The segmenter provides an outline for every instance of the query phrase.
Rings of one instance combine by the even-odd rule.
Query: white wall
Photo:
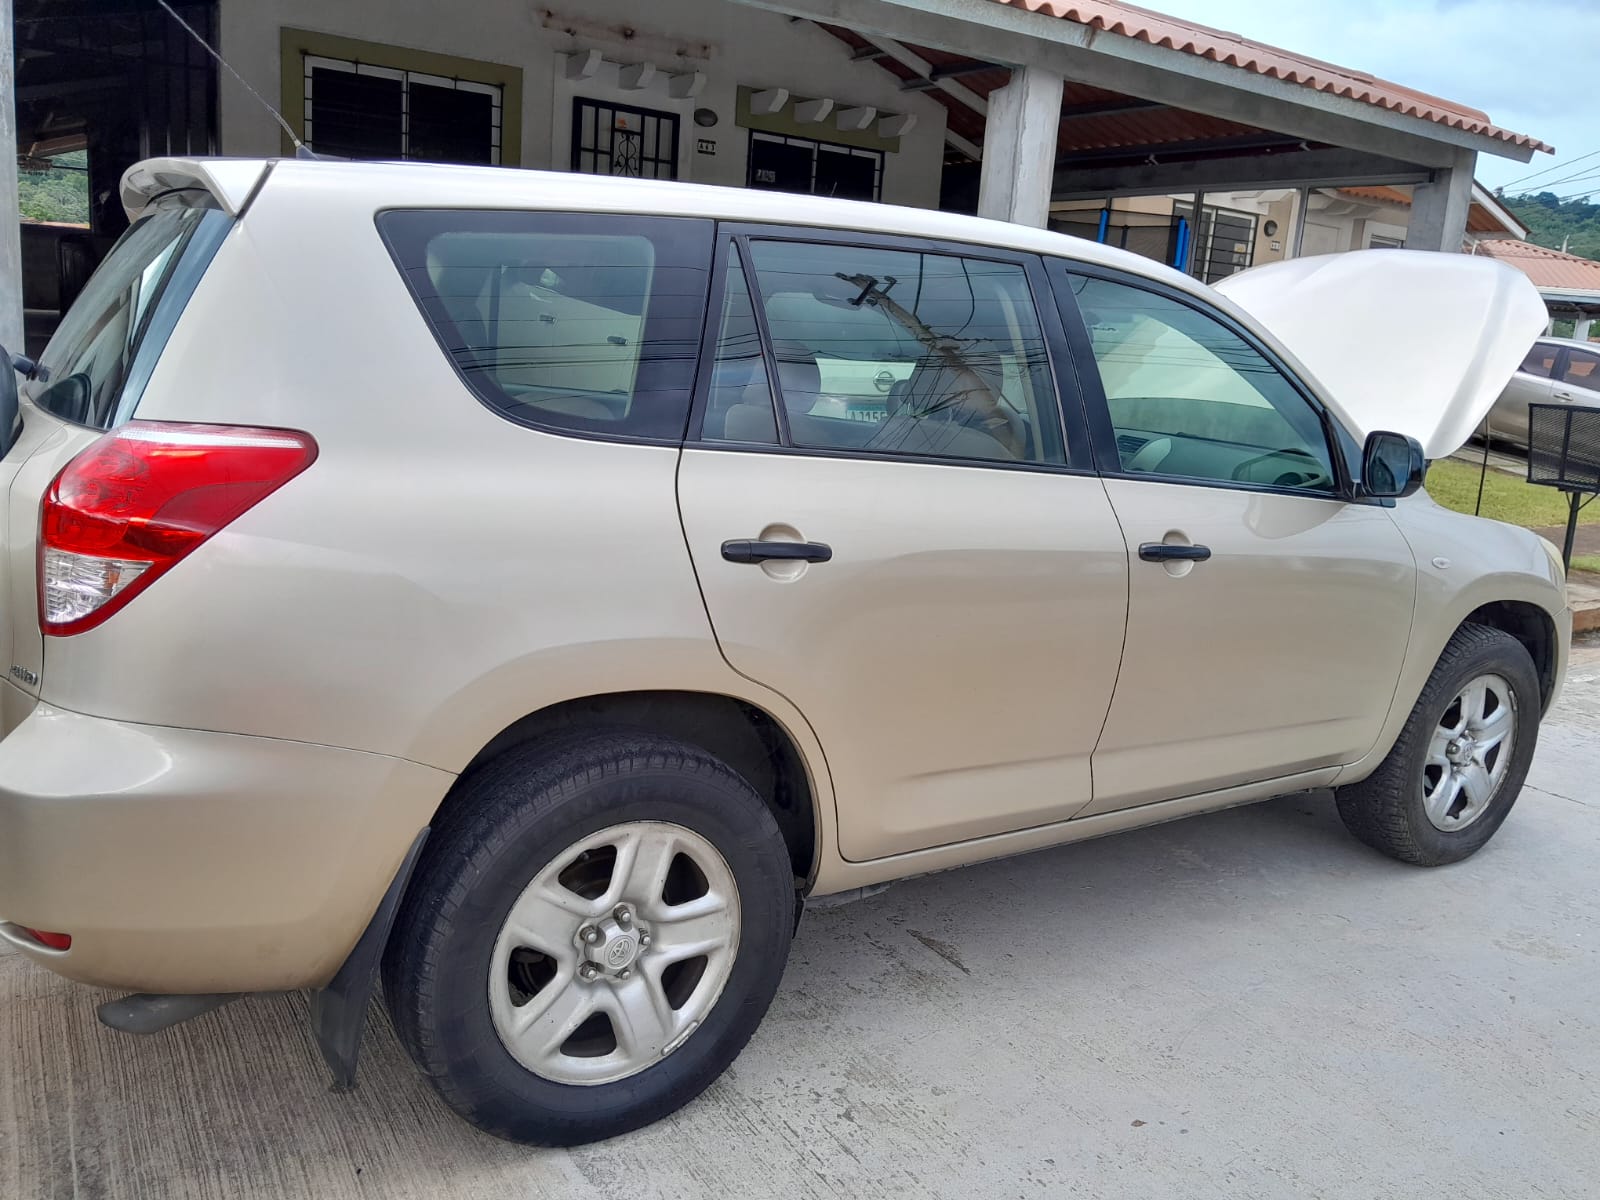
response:
[[[469,6],[426,0],[219,0],[222,51],[237,70],[271,101],[280,101],[280,29],[285,26],[521,67],[523,71],[522,166],[566,169],[573,94],[684,112],[680,161],[683,179],[743,186],[749,133],[734,124],[738,86],[787,88],[797,96],[833,98],[840,107],[871,105],[885,112],[916,114],[918,124],[886,159],[881,198],[891,203],[937,208],[944,151],[944,108],[924,95],[901,91],[891,74],[868,62],[851,62],[848,48],[814,25],[719,0],[580,0],[559,0],[550,6],[558,18],[546,26],[544,6],[517,0],[481,0]],[[231,155],[278,155],[280,133],[272,118],[224,72],[219,83],[222,152]],[[659,78],[648,90],[616,91],[614,65],[580,86],[564,80],[561,54],[598,48],[611,63],[655,62]],[[708,85],[692,102],[668,101],[664,71],[705,70]],[[686,116],[696,107],[711,108],[721,119],[713,129],[698,129]],[[695,143],[701,137],[716,140],[715,156],[696,154]]]

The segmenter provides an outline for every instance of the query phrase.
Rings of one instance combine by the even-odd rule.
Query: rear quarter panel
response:
[[[282,738],[392,755],[458,773],[494,735],[527,714],[567,699],[620,691],[663,688],[730,694],[761,707],[787,728],[813,769],[819,809],[829,803],[820,750],[797,710],[727,667],[716,647],[685,545],[675,499],[677,447],[620,444],[551,435],[511,423],[486,409],[465,387],[426,326],[374,226],[374,208],[312,174],[294,187],[266,185],[219,251],[167,346],[136,415],[144,419],[243,423],[310,430],[320,449],[314,465],[204,545],[104,625],[73,638],[46,638],[45,694],[64,709],[124,720]]]

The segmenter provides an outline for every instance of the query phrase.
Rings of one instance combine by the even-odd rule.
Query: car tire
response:
[[[1535,667],[1525,647],[1509,634],[1491,627],[1469,624],[1458,629],[1446,646],[1389,754],[1368,778],[1336,790],[1337,807],[1344,824],[1358,840],[1402,862],[1434,867],[1466,859],[1489,841],[1509,813],[1521,789],[1535,750],[1542,697]],[[1482,747],[1494,740],[1497,718],[1510,719],[1509,733],[1487,750]],[[1483,687],[1481,703],[1474,688]]]
[[[740,775],[695,746],[647,733],[609,732],[513,748],[463,778],[438,821],[403,902],[383,965],[384,994],[400,1041],[445,1102],[472,1125],[499,1137],[526,1144],[571,1146],[622,1134],[663,1117],[697,1097],[739,1054],[762,1018],[780,982],[795,924],[796,887],[785,842],[766,803]],[[561,924],[570,906],[583,909],[571,931]],[[696,963],[680,957],[702,945],[713,947]],[[563,1043],[564,1032],[587,1010],[590,1014]],[[649,864],[671,861],[641,884]]]

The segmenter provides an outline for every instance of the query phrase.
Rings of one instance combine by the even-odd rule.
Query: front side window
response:
[[[570,432],[656,440],[679,440],[684,432],[702,319],[712,240],[711,222],[685,219],[510,212],[396,210],[380,215],[379,228],[439,343],[473,391],[490,407],[519,422]]]
[[[1063,463],[1064,457],[1049,360],[1024,267],[1017,264],[947,254],[830,244],[758,240],[750,243],[750,258],[771,341],[773,372],[790,442],[799,447],[1007,462]]]
[[[1530,350],[1520,368],[1523,373],[1543,378],[1552,378],[1559,352],[1557,348],[1541,343],[1536,343]]]
[[[1318,414],[1285,375],[1251,345],[1216,318],[1167,296],[1101,278],[1067,275],[1088,332],[1115,434],[1123,472],[1332,492],[1337,484],[1325,433]]]
[[[179,312],[229,224],[227,216],[215,208],[164,206],[141,219],[124,233],[71,306],[41,356],[39,378],[43,384],[30,394],[34,404],[64,419],[102,429],[125,417],[148,375]]]
[[[1562,380],[1592,390],[1600,390],[1600,355],[1580,350],[1571,350],[1568,354],[1567,362],[1562,373]]]

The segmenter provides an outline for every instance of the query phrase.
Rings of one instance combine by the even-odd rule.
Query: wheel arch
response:
[[[786,842],[795,876],[804,886],[814,879],[824,838],[816,782],[794,735],[772,714],[749,701],[718,693],[668,690],[640,690],[592,695],[560,701],[522,716],[488,739],[462,771],[460,779],[469,779],[477,767],[515,747],[569,733],[612,729],[649,732],[682,740],[718,758],[746,779],[768,805]],[[460,780],[441,801],[435,820],[460,799]]]
[[[1457,629],[1468,624],[1478,624],[1501,630],[1513,637],[1528,650],[1540,682],[1541,712],[1547,710],[1555,695],[1560,661],[1558,636],[1553,618],[1544,608],[1526,601],[1498,600],[1481,605],[1466,616]]]

